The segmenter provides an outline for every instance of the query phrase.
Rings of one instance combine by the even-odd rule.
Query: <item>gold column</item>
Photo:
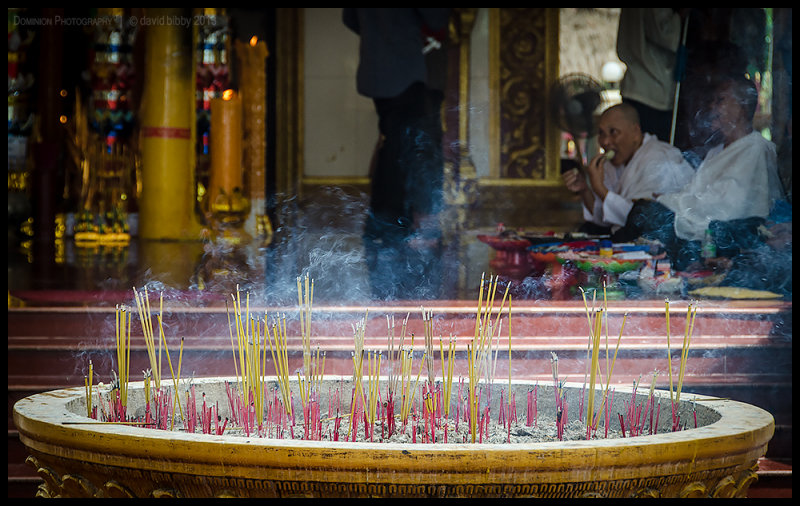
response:
[[[194,125],[194,95],[195,91],[191,26],[178,23],[158,23],[158,19],[191,19],[190,11],[172,8],[147,8],[144,16],[155,21],[144,28],[145,36],[145,53],[144,86],[141,110],[141,123],[142,181],[139,217],[139,234],[142,239],[192,240],[201,238],[201,227],[194,210],[195,204],[193,133]]]

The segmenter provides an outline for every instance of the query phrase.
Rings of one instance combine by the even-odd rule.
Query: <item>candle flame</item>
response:
[[[257,45],[258,41],[258,40],[257,36],[252,36],[249,42],[249,43],[251,47],[255,47]]]
[[[232,89],[228,89],[224,91],[222,95],[223,100],[231,100],[234,96],[234,92]]]

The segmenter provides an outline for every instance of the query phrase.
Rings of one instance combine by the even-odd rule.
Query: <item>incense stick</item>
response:
[[[279,387],[283,400],[283,405],[287,415],[291,414],[290,400],[291,396],[288,375],[288,353],[286,345],[286,318],[283,314],[282,326],[280,319],[276,318],[272,325],[272,335],[270,335],[268,327],[265,327],[265,333],[267,337],[275,368],[275,373],[278,378]]]
[[[442,370],[443,386],[443,410],[445,418],[448,418],[450,410],[450,402],[452,390],[452,385],[455,356],[455,340],[452,335],[448,343],[448,351],[447,358],[444,357],[444,349],[441,337],[439,342],[440,346],[440,362]]]
[[[157,318],[158,319],[160,338],[163,341],[166,353],[175,392],[176,396],[178,391],[178,383],[173,369],[167,344],[166,339],[164,335],[162,322],[163,316],[162,314],[159,314]],[[181,405],[178,401],[178,406],[181,414],[181,418],[183,418],[183,410]],[[171,422],[174,423],[174,418]]]
[[[669,386],[671,405],[674,401],[673,396],[673,385],[672,370],[671,355],[670,332],[670,326],[669,303],[669,299],[665,299],[665,306],[666,328],[667,346],[668,364]]]
[[[313,374],[310,338],[311,334],[311,320],[313,297],[313,282],[306,273],[304,282],[301,286],[301,278],[297,277],[298,303],[300,314],[300,322],[303,360],[303,368],[305,383],[301,382],[301,398],[304,408],[310,395],[311,381]]]
[[[692,309],[692,304],[690,303],[688,307],[686,321],[686,327],[681,354],[678,382],[675,402],[679,403],[688,357],[688,352],[693,332],[694,324],[697,308]]]
[[[492,373],[489,363],[491,352],[492,330],[493,326],[490,319],[493,307],[499,276],[494,277],[490,276],[488,286],[486,286],[484,274],[482,274],[478,302],[478,308],[476,316],[475,332],[471,344],[467,346],[469,378],[468,389],[468,400],[470,419],[470,431],[472,435],[472,443],[476,440],[478,425],[478,390],[479,382],[484,373],[483,368],[486,367],[487,384],[491,383]],[[507,284],[494,326],[499,327],[499,320],[511,285]],[[484,287],[489,288],[485,303],[483,299]]]

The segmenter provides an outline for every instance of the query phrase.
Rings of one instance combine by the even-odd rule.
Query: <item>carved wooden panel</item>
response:
[[[500,178],[526,178],[542,181],[552,178],[553,171],[548,169],[548,155],[553,147],[547,115],[547,92],[557,73],[557,54],[553,57],[553,48],[557,48],[557,10],[544,8],[500,8],[498,22],[499,44],[497,57],[499,68],[500,116]]]

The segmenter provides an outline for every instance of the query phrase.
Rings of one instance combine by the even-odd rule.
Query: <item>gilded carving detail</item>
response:
[[[506,178],[530,178],[543,181],[547,176],[545,150],[547,125],[545,120],[546,78],[546,17],[544,8],[501,8],[499,25],[500,130],[501,143],[500,164],[500,176]]]
[[[336,483],[248,478],[231,478],[211,476],[193,476],[141,470],[123,470],[124,474],[135,481],[137,490],[146,496],[172,498],[202,496],[211,497],[327,497],[427,497],[523,497],[546,498],[597,497],[603,498],[664,497],[674,496],[688,498],[725,497],[746,497],[748,488],[757,478],[757,463],[746,468],[731,468],[688,474],[589,482],[506,484],[417,484],[395,483]],[[25,461],[35,468],[44,481],[39,487],[37,497],[55,498],[60,497],[112,497],[117,498],[138,496],[130,487],[114,479],[109,479],[101,484],[92,483],[88,478],[76,473],[66,473],[61,475],[32,456]],[[88,473],[94,476],[112,475],[119,476],[120,468],[106,469],[101,465],[92,465]]]

